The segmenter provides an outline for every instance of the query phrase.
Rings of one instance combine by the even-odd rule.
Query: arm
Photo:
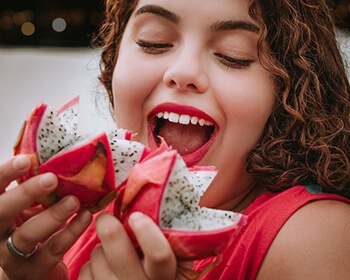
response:
[[[350,205],[339,201],[325,200],[320,201],[311,202],[299,210],[288,220],[279,233],[272,244],[259,271],[257,279],[262,280],[267,279],[271,280],[278,279],[307,279],[311,280],[326,279],[348,279],[350,274]]]

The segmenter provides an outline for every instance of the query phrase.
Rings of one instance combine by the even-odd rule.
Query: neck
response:
[[[257,184],[253,184],[240,198],[236,204],[231,208],[232,211],[240,213],[244,212],[249,205],[254,202],[254,200],[263,194],[269,192],[264,188],[258,187]]]

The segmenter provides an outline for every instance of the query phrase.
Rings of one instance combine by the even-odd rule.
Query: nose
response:
[[[168,87],[175,88],[181,92],[203,93],[208,90],[209,85],[209,81],[206,70],[204,59],[199,52],[193,50],[183,49],[183,50],[174,55],[174,59],[166,70],[164,74],[163,81]]]

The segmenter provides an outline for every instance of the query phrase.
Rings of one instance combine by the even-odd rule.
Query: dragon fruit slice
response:
[[[132,166],[146,155],[150,151],[146,147],[130,140],[132,135],[129,131],[122,129],[117,129],[109,133],[101,132],[82,136],[78,134],[78,111],[79,99],[78,96],[58,110],[51,109],[47,104],[42,103],[34,109],[24,124],[14,148],[14,154],[28,154],[32,161],[32,169],[18,181],[22,182],[35,175],[46,172],[52,172],[56,174],[59,180],[59,185],[56,191],[38,201],[42,205],[47,206],[51,205],[66,195],[73,194],[81,201],[81,206],[94,213],[104,207],[115,198],[117,189],[126,179]]]
[[[22,153],[30,155],[32,157],[33,165],[37,167],[37,166],[46,161],[53,155],[57,153],[62,149],[74,143],[77,139],[76,133],[77,129],[77,105],[80,99],[77,97],[67,104],[60,112],[51,109],[48,105],[43,103],[38,105],[32,112],[24,124],[21,130],[14,148],[14,155]],[[29,172],[23,179],[24,181],[37,173]],[[68,119],[64,109],[70,112],[70,117]],[[66,126],[63,120],[68,124],[70,123],[70,131],[67,130],[68,125]]]
[[[137,242],[128,224],[129,215],[136,211],[140,211],[151,217],[162,230],[169,241],[177,258],[182,261],[190,261],[211,256],[218,256],[233,240],[237,235],[240,229],[246,222],[246,216],[235,212],[212,209],[199,206],[200,198],[215,176],[216,171],[210,167],[188,169],[184,161],[175,151],[170,149],[163,142],[158,150],[150,154],[139,163],[134,166],[127,181],[117,199],[115,203],[115,214],[124,224],[136,247],[138,247]]]
[[[59,186],[56,191],[47,196],[43,201],[38,201],[43,204],[51,205],[63,197],[69,194],[74,195],[80,200],[82,208],[95,212],[104,207],[114,199],[116,195],[114,171],[112,154],[110,149],[108,137],[105,133],[100,133],[94,136],[92,135],[84,139],[80,139],[74,144],[54,155],[47,161],[38,167],[38,173],[52,172],[56,174],[59,180]]]
[[[115,171],[116,184],[117,188],[123,184],[127,179],[132,167],[137,163],[141,161],[144,157],[150,153],[150,149],[142,144],[138,142],[130,140],[131,136],[129,134],[125,135],[124,130],[117,129],[113,131],[109,134],[109,138],[112,152]],[[127,137],[127,139],[123,138]]]

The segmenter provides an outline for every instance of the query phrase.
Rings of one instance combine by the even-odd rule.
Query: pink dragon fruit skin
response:
[[[33,166],[37,167],[48,159],[48,154],[52,155],[58,152],[65,147],[73,144],[77,139],[77,108],[79,101],[79,97],[76,97],[57,111],[50,108],[47,104],[43,103],[36,106],[24,123],[18,137],[14,147],[14,154],[16,155],[21,153],[29,155],[32,158]],[[29,173],[22,179],[27,179],[37,174],[37,170],[34,167],[33,173]],[[40,142],[46,142],[45,144],[49,148],[45,148]],[[62,118],[64,123],[59,120]]]
[[[183,179],[191,177],[191,172],[206,172],[213,173],[213,169],[208,167],[187,169],[186,165],[174,150],[166,149],[162,144],[159,149],[137,164],[130,173],[129,179],[122,189],[115,203],[115,214],[123,223],[134,244],[138,247],[137,241],[128,224],[128,219],[133,212],[139,211],[151,217],[160,227],[167,238],[178,260],[183,261],[191,261],[211,256],[217,256],[234,240],[240,229],[246,222],[246,217],[235,212],[201,208],[198,205],[200,197],[204,191],[193,188],[193,182]],[[178,229],[175,221],[168,217],[174,215],[181,225]],[[201,220],[205,220],[197,226],[190,225]],[[178,219],[187,209],[188,211],[183,219]],[[202,182],[206,189],[211,182]],[[203,229],[203,225],[210,225]],[[174,188],[173,192],[168,190]],[[187,199],[187,203],[182,202]]]
[[[185,231],[169,230],[163,229],[163,233],[167,238],[173,249],[176,254],[178,260],[183,261],[191,261],[205,258],[211,256],[219,256],[223,250],[229,246],[233,241],[238,234],[241,227],[243,227],[246,223],[246,218],[243,216],[238,223],[231,226],[216,230],[206,231],[195,231],[191,232]]]
[[[89,138],[87,142],[57,154],[41,165],[39,167],[39,173],[52,172],[56,174],[59,180],[59,186],[55,192],[50,195],[51,200],[55,196],[54,202],[67,195],[74,195],[80,200],[82,208],[87,209],[92,212],[96,212],[103,208],[115,198],[116,194],[113,160],[107,136],[105,133],[100,133],[93,138]]]
[[[24,123],[18,136],[17,141],[14,147],[14,155],[21,154],[26,154],[31,157],[32,165],[32,169],[25,175],[19,179],[19,182],[22,182],[30,178],[38,173],[37,169],[39,165],[39,161],[36,146],[37,133],[38,129],[39,123],[47,108],[47,104],[40,104],[33,110],[31,114],[28,118]]]
[[[57,111],[50,109],[48,105],[43,103],[37,106],[31,113],[25,122],[19,135],[18,140],[14,148],[14,154],[26,154],[32,159],[32,169],[17,181],[22,182],[36,175],[47,172],[51,172],[57,175],[59,181],[59,185],[56,191],[38,201],[41,204],[46,207],[56,202],[61,198],[69,194],[75,195],[81,202],[81,207],[89,210],[94,213],[104,207],[116,197],[116,191],[113,158],[108,137],[106,133],[102,133],[91,135],[86,139],[80,140],[77,134],[77,106],[80,98],[75,98]],[[125,131],[125,137],[129,137],[130,133]]]

